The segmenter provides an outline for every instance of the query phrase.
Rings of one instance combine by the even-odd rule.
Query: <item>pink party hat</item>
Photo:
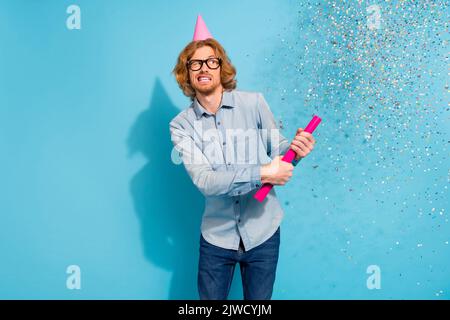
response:
[[[193,37],[193,41],[204,40],[208,39],[209,38],[213,38],[209,31],[208,30],[206,25],[201,15],[198,15],[196,23],[194,35]]]

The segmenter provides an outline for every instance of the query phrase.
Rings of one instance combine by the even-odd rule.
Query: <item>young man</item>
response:
[[[221,45],[215,40],[210,37],[190,42],[180,54],[173,72],[183,93],[193,101],[189,108],[179,113],[169,124],[173,144],[180,154],[184,165],[193,182],[205,196],[205,210],[202,217],[198,279],[198,291],[201,299],[227,299],[236,263],[240,264],[244,295],[244,299],[271,299],[278,258],[280,238],[280,228],[283,212],[273,188],[262,204],[252,197],[262,184],[284,185],[292,176],[293,166],[313,149],[315,141],[311,134],[305,132],[300,128],[291,144],[279,133],[273,116],[262,94],[236,90],[235,70]],[[297,154],[294,164],[281,161],[281,157],[291,147]]]

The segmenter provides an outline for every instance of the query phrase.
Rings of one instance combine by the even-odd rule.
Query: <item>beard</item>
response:
[[[213,93],[220,85],[220,83],[216,83],[218,84],[212,84],[209,86],[196,86],[195,85],[194,90],[204,95],[208,95]]]

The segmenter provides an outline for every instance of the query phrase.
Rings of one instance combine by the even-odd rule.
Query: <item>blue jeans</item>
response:
[[[240,245],[238,250],[225,249],[208,243],[201,235],[200,242],[200,252],[198,278],[198,287],[200,299],[226,300],[228,296],[232,281],[236,263],[239,263],[240,267],[244,297],[245,300],[267,300],[271,299],[274,284],[279,252],[280,236],[280,228],[278,228],[274,235],[258,246],[246,252],[241,241]]]

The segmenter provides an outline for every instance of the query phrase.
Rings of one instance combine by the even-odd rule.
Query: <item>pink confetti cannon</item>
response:
[[[261,186],[261,188],[255,193],[254,198],[256,199],[260,202],[262,202],[270,191],[272,189],[273,185],[269,183],[266,183]],[[312,134],[321,121],[321,118],[315,115],[314,115],[312,119],[304,130],[304,131]],[[296,154],[294,150],[290,149],[289,149],[283,157],[282,160],[286,162],[292,163],[292,162],[295,158]]]

